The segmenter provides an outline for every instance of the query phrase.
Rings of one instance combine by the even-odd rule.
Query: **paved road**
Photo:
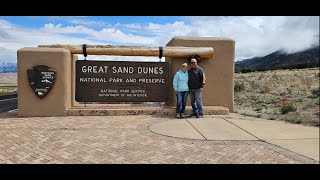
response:
[[[197,164],[235,164],[250,163],[285,164],[318,163],[317,161],[313,161],[306,157],[272,144],[257,140],[214,140],[188,139],[172,137],[152,132],[149,127],[155,124],[175,120],[167,116],[149,116],[151,115],[127,116],[95,116],[43,117],[21,118],[16,118],[16,112],[0,115],[0,163],[57,163],[61,164],[65,163],[72,164],[84,163],[123,164],[156,164],[160,163]],[[216,116],[207,116],[208,119]]]
[[[17,109],[17,94],[10,94],[6,95],[1,95],[0,98],[0,113],[2,113],[12,110]]]

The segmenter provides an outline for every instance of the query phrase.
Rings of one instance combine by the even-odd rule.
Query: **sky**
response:
[[[0,16],[0,63],[17,62],[17,51],[24,47],[37,47],[38,45],[61,44],[81,44],[104,45],[145,46],[165,46],[174,36],[216,37],[223,37],[235,40],[236,48],[235,57],[235,61],[255,57],[264,56],[278,50],[290,53],[301,51],[319,44],[319,16],[210,16]],[[87,59],[104,59],[112,57],[116,59],[129,60],[135,60],[140,58],[136,57],[96,56],[89,55]],[[158,61],[159,57],[139,57],[150,61]],[[83,59],[82,54],[78,58]]]

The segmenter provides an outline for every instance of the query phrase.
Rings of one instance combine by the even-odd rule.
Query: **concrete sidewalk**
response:
[[[283,122],[281,121],[267,120],[244,116],[232,113],[230,115],[216,116],[206,116],[203,118],[191,118],[177,119],[166,121],[151,125],[149,128],[152,132],[172,137],[185,138],[190,139],[209,140],[230,141],[253,140],[266,142],[289,150],[317,161],[319,162],[319,128],[315,127],[311,127]]]
[[[18,118],[16,111],[0,115],[0,164],[20,163],[25,164],[43,163],[48,164],[86,164],[90,163],[113,164],[319,164],[319,128],[290,124],[282,122],[245,117],[237,114],[223,115],[207,115],[203,118],[199,119],[194,118],[176,119],[171,116],[147,115],[115,116],[77,116],[55,117],[34,117]]]

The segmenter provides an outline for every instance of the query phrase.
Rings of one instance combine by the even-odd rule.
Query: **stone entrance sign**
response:
[[[187,63],[191,55],[199,55],[202,60],[199,65],[205,72],[207,80],[203,93],[204,114],[227,114],[234,111],[234,72],[235,40],[219,37],[203,37],[175,36],[163,47],[136,46],[92,45],[85,44],[71,45],[40,45],[36,47],[26,47],[18,50],[17,54],[18,66],[18,117],[41,116],[93,115],[108,115],[161,114],[174,115],[176,110],[176,95],[172,86],[175,73],[181,69],[181,63]],[[165,57],[165,62],[139,62],[117,61],[110,59],[104,61],[78,60],[78,54],[88,55],[143,56]],[[49,67],[53,70],[40,71],[41,76],[33,75],[32,70],[36,65],[44,65]],[[152,107],[148,104],[134,105],[130,102],[165,102]],[[113,105],[100,105],[100,102],[109,102]],[[189,97],[187,103],[187,109],[191,110]],[[42,87],[31,87],[40,82]],[[81,102],[90,102],[90,105],[79,103]]]
[[[169,64],[166,62],[126,62],[104,61],[78,60],[76,63],[76,86],[75,99],[79,102],[166,102],[169,97],[169,85],[168,81],[169,77]]]

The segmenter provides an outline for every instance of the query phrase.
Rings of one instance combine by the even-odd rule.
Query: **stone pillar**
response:
[[[204,88],[203,99],[203,106],[220,106],[227,107],[230,113],[234,111],[234,69],[235,47],[235,41],[231,39],[226,38],[206,37],[174,37],[166,46],[174,46],[197,47],[213,47],[214,51],[213,57],[208,59],[203,59],[198,65],[204,69],[206,77],[206,84]],[[170,85],[169,92],[169,100],[166,104],[170,106],[175,106],[176,102],[176,97],[174,93],[172,82],[175,74],[180,68],[182,63],[188,63],[187,58],[166,58],[166,62],[169,62],[170,73],[169,74]],[[191,106],[190,103],[190,96],[188,96],[187,106]],[[188,68],[190,68],[190,64],[188,64]]]
[[[67,116],[67,110],[71,105],[71,75],[72,55],[70,51],[62,48],[23,48],[17,51],[18,67],[18,116],[22,117],[33,116]],[[32,67],[37,65],[45,65],[49,66],[56,71],[56,79],[50,91],[46,96],[41,99],[35,95],[28,81],[27,73],[27,69],[32,69]]]
[[[71,105],[72,107],[79,106],[83,106],[83,104],[81,104],[75,100],[75,93],[76,89],[75,91],[76,85],[76,61],[78,60],[78,56],[77,55],[73,55],[72,64],[71,76],[72,80],[71,78],[72,86],[72,94]]]

